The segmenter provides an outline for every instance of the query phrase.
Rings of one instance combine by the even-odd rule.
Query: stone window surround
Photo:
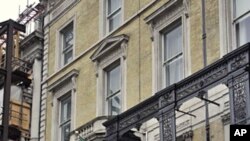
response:
[[[99,37],[105,37],[103,36],[110,34],[108,33],[113,33],[113,31],[114,31],[119,28],[119,27],[123,25],[124,21],[124,6],[125,0],[121,0],[121,24],[115,29],[110,32],[109,31],[108,22],[106,12],[107,14],[106,8],[107,10],[108,0],[99,0],[99,6],[100,4],[99,12],[100,18],[99,23],[100,33]]]
[[[162,49],[163,47],[161,39],[162,37],[162,32],[167,28],[173,23],[179,20],[181,20],[182,27],[183,41],[183,47],[184,69],[185,67],[184,73],[184,77],[185,77],[191,74],[191,61],[190,57],[189,40],[189,26],[188,28],[189,22],[189,7],[190,5],[189,0],[173,0],[166,3],[160,8],[147,17],[146,16],[145,20],[150,27],[151,33],[152,45],[152,53],[153,57],[152,61],[153,79],[153,88],[152,92],[153,94],[158,91],[165,87],[164,86],[163,84],[164,80],[162,80],[163,70],[164,70],[162,66]]]
[[[103,43],[98,46],[97,45],[97,49],[91,57],[92,62],[93,61],[96,68],[97,89],[97,95],[96,99],[98,104],[96,104],[96,112],[97,110],[96,116],[100,116],[107,115],[108,113],[108,108],[106,100],[106,77],[106,73],[105,68],[106,68],[113,64],[114,62],[119,61],[121,69],[121,112],[125,111],[126,109],[126,64],[127,48],[128,36],[126,35],[118,35],[118,36],[107,38]],[[102,93],[105,92],[105,94]]]
[[[57,29],[56,32],[56,40],[55,57],[55,70],[58,70],[66,66],[72,62],[75,58],[75,50],[76,44],[75,46],[76,40],[76,17],[75,15],[68,20],[61,26],[58,27],[61,27]],[[72,23],[73,21],[73,48],[72,46],[73,50],[73,58],[68,63],[64,65],[63,62],[63,54],[61,53],[62,49],[63,39],[62,41],[63,36],[61,32],[63,30],[66,28],[67,28],[68,25]]]
[[[60,79],[48,86],[48,91],[52,96],[52,100],[50,104],[51,104],[52,110],[52,117],[51,140],[60,140],[61,136],[61,132],[59,132],[60,129],[59,124],[60,116],[59,118],[60,112],[59,114],[60,108],[60,99],[70,93],[71,99],[71,124],[70,128],[72,132],[75,129],[76,125],[75,120],[76,114],[75,109],[76,111],[76,79],[79,73],[79,71],[74,69],[69,72],[70,73],[65,74],[65,76],[60,78]]]

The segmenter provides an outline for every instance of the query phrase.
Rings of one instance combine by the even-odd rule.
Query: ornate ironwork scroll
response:
[[[248,63],[248,52],[243,52],[245,53],[240,54],[234,58],[233,57],[232,62],[230,66],[232,72],[233,71],[234,71],[240,68],[246,64]]]
[[[112,141],[117,140],[125,133],[134,127],[152,118],[157,116],[157,119],[159,119],[160,127],[160,141],[176,141],[176,124],[175,109],[177,105],[180,105],[184,102],[198,95],[200,91],[207,90],[219,84],[224,83],[228,83],[230,97],[231,119],[231,124],[250,124],[250,106],[249,83],[249,59],[250,43],[229,53],[219,60],[179,82],[164,89],[158,92],[153,96],[121,114],[117,116],[117,118],[107,121],[103,124],[107,127],[107,133],[106,140]]]
[[[175,103],[175,91],[173,90],[169,92],[168,92],[162,96],[161,95],[160,102],[160,107],[162,108],[173,103],[174,101]]]
[[[232,78],[229,82],[230,99],[231,111],[232,123],[235,124],[245,124],[247,123],[247,119],[249,116],[248,110],[249,100],[249,77],[248,72],[235,77],[237,78]]]
[[[167,111],[161,114],[160,117],[160,131],[161,135],[160,137],[160,141],[175,141],[176,139],[176,132],[175,115],[175,111],[173,108],[171,111]]]
[[[227,65],[228,64],[224,63],[220,65],[219,65],[216,67],[215,67],[209,71],[205,73],[201,76],[200,76],[196,79],[194,79],[191,81],[180,87],[178,87],[176,91],[177,95],[177,100],[179,100],[202,89],[202,88],[207,87],[213,83],[214,83],[219,80],[223,78],[228,74]]]
[[[119,129],[123,129],[131,125],[135,124],[140,123],[141,120],[145,119],[149,116],[151,116],[158,112],[159,107],[158,103],[154,102],[156,103],[153,103],[149,105],[145,105],[145,108],[143,108],[139,111],[130,117],[126,119],[120,121],[119,128]]]

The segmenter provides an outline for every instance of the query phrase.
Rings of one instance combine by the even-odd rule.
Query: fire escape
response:
[[[30,121],[32,92],[30,86],[32,78],[32,63],[29,61],[21,59],[20,50],[20,42],[26,37],[24,33],[27,24],[28,24],[42,12],[42,5],[38,4],[36,5],[32,4],[25,9],[19,16],[17,21],[10,20],[0,23],[0,89],[4,88],[3,99],[3,112],[0,116],[0,120],[2,121],[2,125],[0,125],[0,140],[4,140],[4,141],[9,139],[14,140],[20,140],[21,137],[29,140],[30,132]],[[11,96],[12,92],[11,88],[13,85],[21,88],[21,100],[11,100]]]

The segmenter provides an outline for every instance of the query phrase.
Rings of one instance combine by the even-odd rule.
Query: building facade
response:
[[[205,22],[202,19],[202,1],[192,0],[92,0],[56,0],[50,1],[42,0],[47,10],[44,14],[44,40],[42,78],[40,126],[39,137],[41,141],[93,140],[94,141],[110,139],[103,124],[108,127],[114,121],[113,117],[126,116],[135,109],[145,109],[140,103],[151,105],[151,109],[155,108],[152,102],[155,96],[165,89],[171,89],[185,81],[191,76],[197,75],[204,66],[203,43],[206,39],[206,58],[208,65],[216,62],[232,51],[245,44],[250,40],[247,26],[249,22],[249,2],[245,0],[207,0],[205,4]],[[211,140],[229,140],[230,109],[229,86],[222,83],[217,84],[205,91],[200,91],[199,93],[205,92],[209,97],[194,97],[173,108],[176,123],[176,140],[191,140],[198,141],[205,140],[206,135],[205,122],[209,122]],[[115,140],[141,140],[150,141],[167,139],[160,130],[159,118],[155,118],[134,124],[131,130],[115,135]],[[205,23],[206,35],[202,30],[202,25]],[[208,101],[208,107],[204,103],[204,99]],[[207,108],[208,110],[207,119],[205,112]],[[145,112],[146,117],[152,115]],[[133,118],[131,118],[129,122],[133,123]],[[118,124],[122,128],[123,124]]]

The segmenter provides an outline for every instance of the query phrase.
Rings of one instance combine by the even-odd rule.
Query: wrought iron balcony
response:
[[[153,96],[121,114],[111,119],[104,123],[107,131],[106,140],[111,141],[120,141],[124,140],[123,135],[131,131],[132,128],[137,127],[149,120],[153,118],[158,119],[160,130],[160,141],[176,141],[176,117],[175,113],[183,103],[188,101],[195,97],[204,100],[204,98],[199,95],[203,92],[206,92],[210,89],[220,84],[225,84],[229,90],[230,104],[230,108],[231,124],[250,124],[250,108],[249,81],[250,47],[250,43],[249,43],[229,53],[223,57],[212,64],[204,68],[190,76],[158,92]]]

